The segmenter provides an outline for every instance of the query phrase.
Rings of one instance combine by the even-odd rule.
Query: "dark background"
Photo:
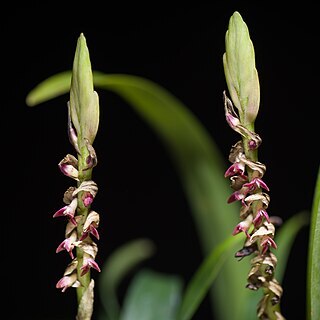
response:
[[[227,160],[229,148],[239,138],[225,123],[221,91],[226,89],[222,61],[225,34],[229,19],[235,10],[239,11],[248,26],[255,50],[261,89],[261,102],[256,128],[263,140],[259,153],[261,162],[267,165],[266,181],[270,188],[272,214],[281,216],[285,220],[301,210],[310,210],[319,162],[318,143],[319,78],[316,70],[319,66],[319,28],[315,8],[304,2],[280,8],[275,2],[264,6],[242,1],[238,4],[228,1],[219,1],[212,4],[168,4],[131,5],[106,2],[101,6],[93,3],[84,5],[75,3],[73,11],[53,3],[42,6],[16,7],[3,13],[1,25],[4,74],[2,80],[5,96],[2,117],[2,139],[5,143],[2,153],[5,193],[3,200],[5,255],[2,262],[9,300],[8,305],[10,319],[73,319],[75,314],[75,294],[72,289],[63,294],[54,287],[69,260],[66,254],[55,255],[56,246],[63,240],[65,226],[61,219],[53,220],[51,215],[63,205],[62,196],[71,181],[59,173],[57,163],[72,150],[66,135],[67,95],[52,100],[32,109],[26,106],[25,98],[29,91],[42,80],[56,73],[71,69],[78,35],[83,32],[87,40],[93,69],[109,73],[125,73],[145,77],[158,83],[178,97],[203,123]],[[157,271],[180,275],[186,282],[202,261],[201,249],[188,204],[175,169],[167,152],[156,135],[119,96],[99,89],[101,121],[95,144],[99,164],[94,171],[94,180],[98,183],[100,190],[94,204],[101,217],[98,262],[100,266],[113,250],[130,240],[140,237],[147,237],[153,240],[157,248],[156,255],[144,264]],[[283,284],[285,290],[282,301],[282,310],[287,319],[305,319],[305,283],[308,229],[304,227],[294,242]],[[201,305],[194,319],[213,319],[208,298]]]

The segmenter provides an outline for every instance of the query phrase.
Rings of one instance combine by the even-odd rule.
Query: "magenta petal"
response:
[[[80,269],[82,270],[81,275],[82,276],[88,272],[91,267],[95,269],[99,272],[101,272],[101,271],[98,265],[95,261],[94,259],[90,258],[86,259],[85,258],[85,263],[83,265]]]
[[[99,272],[101,272],[101,270],[96,262],[92,259],[90,262],[91,267],[95,269]]]
[[[89,265],[83,265],[80,269],[82,270],[81,275],[82,276],[86,274],[89,270],[90,269]]]
[[[64,215],[64,213],[68,206],[65,206],[63,207],[56,212],[55,213],[53,216],[53,218],[59,217]]]
[[[228,198],[227,203],[232,203],[232,202],[244,199],[245,195],[239,192],[240,191],[236,191],[232,194],[230,194],[232,195]]]
[[[72,284],[70,280],[70,277],[66,276],[65,276],[59,280],[56,285],[57,290],[58,289],[62,289],[62,292],[65,292],[67,288],[71,286]]]
[[[68,239],[70,238],[66,239],[57,247],[56,252],[57,253],[62,252],[60,251],[66,250],[69,254],[72,259],[74,259],[74,254],[73,256],[72,250],[74,246],[72,244],[70,239]]]
[[[82,241],[88,236],[89,232],[83,232],[82,237],[81,235],[80,241]]]
[[[265,184],[261,179],[257,179],[257,184],[266,190],[269,191],[269,189],[267,185],[266,186],[266,182]]]
[[[92,205],[93,200],[93,196],[89,193],[88,192],[83,200],[83,203],[85,207],[88,207],[91,203]]]
[[[93,235],[99,240],[100,237],[98,232],[96,228],[92,226],[90,228],[90,233]]]

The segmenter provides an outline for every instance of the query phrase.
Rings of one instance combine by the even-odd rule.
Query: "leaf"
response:
[[[65,71],[52,76],[44,80],[37,85],[27,94],[26,99],[26,103],[29,107],[33,107],[37,105],[59,96],[67,93],[70,91],[71,77],[71,71]]]
[[[176,276],[163,274],[148,270],[143,270],[136,274],[131,283],[126,294],[120,319],[121,320],[175,320],[177,308],[180,302],[182,286],[182,282],[180,278]]]
[[[123,278],[140,263],[153,255],[155,249],[153,244],[149,239],[145,239],[136,239],[129,242],[116,249],[105,262],[100,275],[98,285],[99,283],[99,297],[105,313],[110,320],[116,320],[119,318],[120,306],[117,296],[117,289]]]
[[[136,76],[121,74],[106,74],[96,71],[93,75],[94,85],[100,88],[113,91],[127,101],[134,109],[150,126],[158,135],[172,157],[174,164],[181,179],[181,185],[185,192],[192,212],[202,247],[204,256],[208,255],[214,247],[229,237],[239,218],[239,207],[237,203],[227,205],[227,200],[231,192],[228,181],[224,177],[223,173],[226,168],[224,159],[206,129],[184,104],[168,91],[152,81]],[[238,262],[233,256],[227,258],[223,269],[213,285],[212,297],[215,313],[220,320],[239,319],[249,320],[245,306],[248,306],[250,291],[245,288],[247,273],[249,269],[249,261]],[[49,99],[62,93],[61,89],[64,83],[66,93],[69,88],[69,79],[65,72],[64,78],[58,75],[39,85],[29,93],[27,101],[30,100],[34,103],[45,101],[46,94]],[[50,84],[55,83],[55,77],[59,77],[60,83],[56,88]],[[255,310],[251,310],[250,314],[255,314]],[[228,295],[228,300],[224,299]]]
[[[188,284],[182,299],[182,302],[179,309],[177,320],[187,320],[191,319],[210,288],[213,282],[218,275],[225,261],[227,255],[231,254],[230,249],[236,244],[240,244],[241,238],[237,237],[230,237],[220,244],[215,247],[212,251],[209,256],[206,257]]]
[[[309,216],[308,212],[302,212],[297,214],[296,214],[284,223],[279,229],[276,234],[276,238],[275,239],[278,247],[277,252],[277,260],[278,260],[275,273],[275,277],[281,284],[285,273],[286,268],[288,259],[292,245],[299,231],[305,226],[309,223]]]
[[[312,207],[311,222],[310,226],[309,243],[308,261],[307,272],[307,319],[312,320],[317,320],[319,316],[320,312],[320,167],[319,169],[315,189]]]

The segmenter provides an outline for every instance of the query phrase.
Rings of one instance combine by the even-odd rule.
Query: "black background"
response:
[[[109,73],[125,73],[145,77],[158,83],[169,90],[185,104],[206,127],[227,160],[229,148],[239,138],[225,123],[221,91],[226,89],[222,61],[225,34],[230,16],[235,10],[239,11],[248,26],[255,50],[261,89],[261,105],[255,128],[264,141],[259,149],[260,161],[267,165],[266,181],[270,188],[272,214],[281,216],[285,220],[301,210],[310,210],[319,162],[318,149],[319,69],[319,29],[315,8],[305,2],[279,8],[277,2],[260,5],[248,2],[219,1],[209,4],[166,4],[128,5],[124,3],[84,4],[74,3],[73,11],[55,3],[24,8],[16,7],[3,13],[1,26],[4,74],[2,87],[5,98],[2,107],[2,139],[5,143],[2,153],[2,168],[5,193],[3,203],[5,255],[2,260],[8,290],[10,319],[73,319],[75,314],[75,295],[72,289],[63,294],[54,287],[69,260],[66,254],[56,254],[55,250],[64,235],[64,222],[52,219],[52,214],[63,205],[61,197],[71,181],[59,173],[57,164],[66,154],[73,152],[66,135],[67,94],[31,109],[25,105],[25,97],[34,86],[51,75],[71,68],[78,36],[83,32],[87,40],[93,69]],[[99,250],[97,261],[101,265],[111,252],[122,244],[139,237],[148,237],[156,243],[156,255],[144,264],[157,271],[180,275],[186,282],[201,262],[201,249],[188,204],[178,176],[166,150],[152,130],[117,95],[99,89],[101,116],[99,131],[95,143],[99,164],[94,171],[94,178],[100,190],[93,206],[101,215]],[[283,284],[285,290],[282,302],[282,310],[287,319],[305,319],[305,283],[308,229],[304,227],[294,242]],[[213,319],[207,298],[193,319]]]

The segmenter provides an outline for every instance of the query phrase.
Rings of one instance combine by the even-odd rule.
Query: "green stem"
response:
[[[78,280],[82,285],[76,288],[77,292],[77,300],[79,305],[84,292],[88,287],[90,283],[91,278],[90,271],[82,276],[81,275],[82,270],[80,269],[83,264],[83,250],[77,246],[76,251],[78,264],[77,269]],[[85,145],[83,145],[80,150],[81,154],[82,155],[78,155],[78,164],[79,178],[78,187],[83,181],[87,181],[91,180],[92,176],[92,169],[87,169],[87,165],[86,160],[89,154],[87,149]],[[82,198],[83,192],[78,193],[78,203],[77,214],[83,217],[78,223],[77,228],[77,234],[79,240],[83,233],[83,227],[86,220],[87,216],[90,211],[90,206],[86,207],[83,203]]]
[[[253,150],[249,149],[249,139],[246,137],[242,137],[243,141],[244,151],[247,159],[248,159],[255,162],[258,161],[258,153],[257,149]],[[243,125],[247,128],[245,129],[247,129],[253,132],[254,132],[254,123],[247,123]],[[253,171],[251,170],[253,169],[248,168],[248,176],[249,180],[251,180]],[[241,120],[242,122],[242,119]]]

